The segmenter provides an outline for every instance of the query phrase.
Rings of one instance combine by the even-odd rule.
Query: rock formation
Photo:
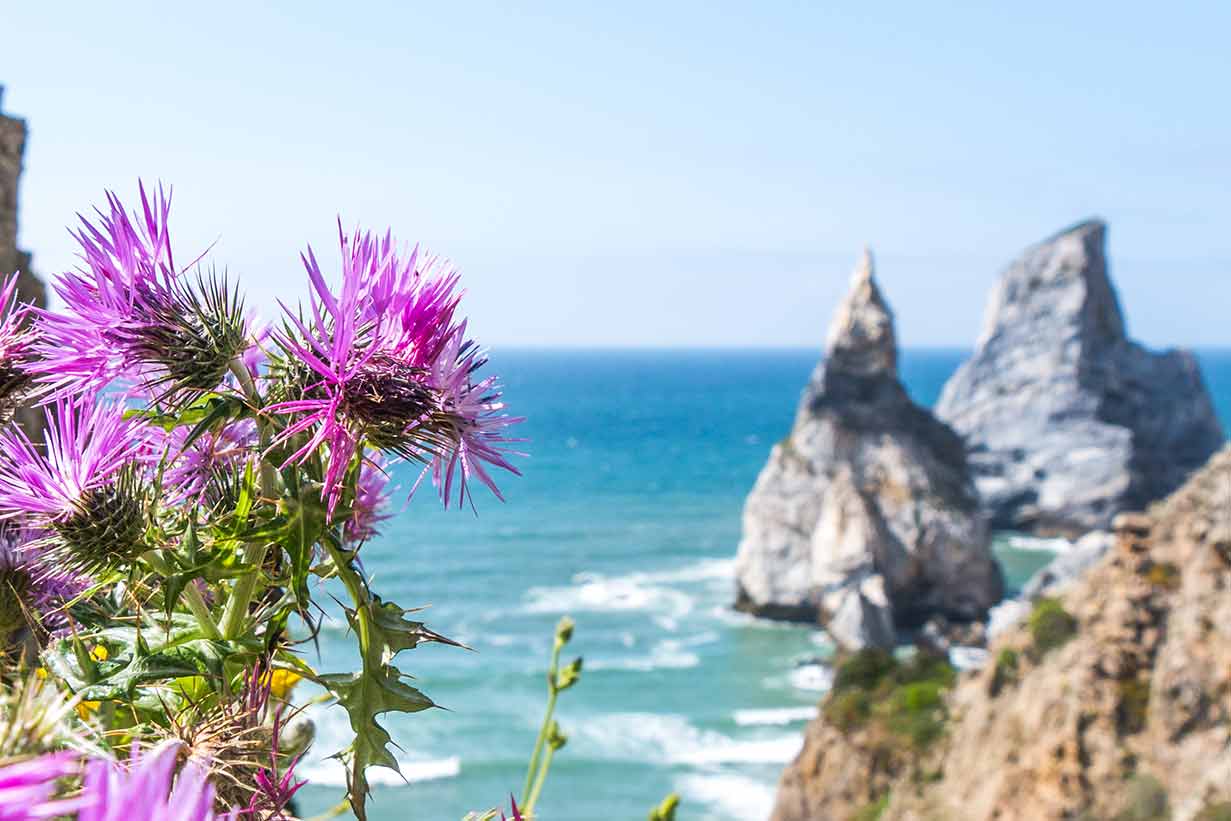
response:
[[[1115,544],[1099,563],[1056,599],[1038,602],[1028,622],[1006,632],[990,647],[994,664],[961,678],[943,700],[944,730],[921,737],[931,743],[912,747],[904,739],[920,726],[918,714],[899,713],[896,724],[846,720],[853,714],[831,696],[807,731],[804,748],[782,777],[773,821],[836,821],[879,809],[881,821],[938,819],[998,820],[1169,818],[1175,821],[1227,818],[1231,809],[1231,595],[1231,451],[1228,447],[1148,515],[1123,513],[1114,522]],[[926,693],[915,689],[898,707],[927,705]]]
[[[979,513],[960,437],[910,400],[897,375],[897,350],[893,318],[874,279],[870,255],[866,252],[831,326],[825,356],[804,391],[791,433],[774,448],[746,503],[737,562],[738,608],[766,617],[820,621],[843,647],[892,646],[896,627],[915,626],[937,613],[959,621],[980,618],[1002,595],[1002,577],[989,549],[988,528]]]
[[[31,255],[17,248],[17,224],[18,188],[26,137],[26,126],[23,120],[5,116],[0,106],[0,276],[8,276],[17,271],[22,273],[18,287],[20,300],[45,305],[45,289],[43,283],[36,278],[31,270]],[[0,87],[0,104],[3,102],[3,87]]]
[[[1105,224],[1088,220],[1026,251],[1004,274],[992,295],[975,353],[947,383],[935,411],[966,439],[977,489],[992,517],[993,527],[1074,536],[1093,529],[1106,529],[1117,511],[1140,508],[1174,490],[1220,446],[1224,436],[1193,355],[1185,351],[1149,352],[1129,339],[1104,256]]]
[[[26,138],[26,127],[23,120],[5,116],[0,107],[0,279],[4,279],[19,271],[17,295],[19,301],[29,302],[41,307],[46,305],[46,291],[44,285],[31,270],[31,255],[17,248],[17,226],[18,187]],[[42,428],[42,414],[32,409],[21,409],[16,417],[30,435],[39,436]],[[0,105],[3,101],[3,87],[0,85]]]

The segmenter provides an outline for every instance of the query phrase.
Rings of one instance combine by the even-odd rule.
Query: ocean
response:
[[[396,664],[444,709],[382,719],[398,745],[403,775],[376,769],[369,814],[373,821],[460,819],[469,810],[487,810],[520,791],[545,702],[545,673],[554,625],[566,613],[577,621],[570,652],[585,658],[581,683],[562,694],[557,716],[569,742],[557,757],[539,805],[539,818],[572,821],[642,818],[669,791],[681,793],[680,819],[765,819],[781,769],[799,751],[804,727],[828,683],[824,667],[814,663],[833,652],[823,633],[801,626],[755,620],[733,611],[733,568],[742,504],[773,444],[788,433],[800,391],[817,361],[818,351],[494,351],[489,369],[503,376],[511,412],[525,416],[523,477],[500,476],[507,503],[476,491],[478,511],[441,510],[429,487],[401,505],[417,473],[400,467],[397,515],[361,554],[378,593],[404,607],[427,606],[421,617],[429,626],[474,650],[431,645],[400,654]],[[311,782],[300,793],[304,816],[325,812],[343,798],[342,765],[325,757],[345,745],[349,726],[341,709],[313,706],[318,740],[299,770]],[[902,376],[915,401],[930,406],[965,353],[916,349],[901,355]],[[1044,544],[1000,533],[995,546],[1013,588],[1052,557]],[[306,657],[323,673],[352,670],[351,641],[335,611]],[[1199,357],[1225,427],[1231,420],[1231,351],[1203,351]],[[303,685],[297,697],[304,702],[316,693]]]

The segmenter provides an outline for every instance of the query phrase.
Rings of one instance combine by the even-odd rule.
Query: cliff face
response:
[[[834,724],[832,707],[808,729],[804,749],[782,778],[774,821],[845,819],[882,801],[881,819],[998,819],[1002,820],[1164,818],[1187,821],[1231,801],[1231,522],[1231,448],[1219,453],[1181,489],[1145,514],[1126,514],[1116,519],[1114,548],[1061,598],[1038,603],[1029,622],[1005,633],[990,649],[995,662],[982,671],[964,676],[944,700],[945,734],[921,755],[897,745],[871,744],[866,730],[844,732]]]
[[[978,619],[1002,594],[1001,576],[990,553],[987,527],[978,511],[961,441],[951,429],[911,402],[897,375],[897,348],[892,315],[874,278],[870,256],[865,256],[831,325],[825,357],[805,389],[792,431],[773,451],[747,501],[737,562],[738,606],[762,616],[822,621],[840,644],[849,647],[893,645],[895,627],[916,624],[937,612],[956,619]]]
[[[1223,433],[1194,357],[1187,351],[1149,352],[1128,338],[1121,309],[1107,271],[1104,223],[1090,220],[1029,249],[1005,271],[988,304],[984,330],[973,355],[947,383],[935,411],[967,440],[977,488],[995,527],[1073,536],[1094,529],[1106,529],[1117,511],[1138,509],[1174,490],[1223,443]]]
[[[0,276],[7,276],[19,270],[22,274],[18,288],[18,298],[22,301],[33,302],[41,306],[45,304],[45,287],[31,271],[31,256],[17,248],[17,226],[18,190],[27,131],[25,121],[4,115],[0,106]],[[0,87],[0,105],[3,101],[3,87]]]
[[[42,307],[46,306],[46,290],[44,285],[31,269],[31,255],[17,248],[18,206],[18,191],[26,138],[26,126],[23,120],[5,116],[0,109],[0,278],[5,278],[19,271],[17,299]],[[32,408],[18,410],[17,420],[31,436],[41,436],[42,414]],[[3,103],[3,87],[0,85],[0,103]]]

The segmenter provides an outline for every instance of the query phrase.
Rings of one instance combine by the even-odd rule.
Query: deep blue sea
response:
[[[558,718],[570,741],[558,755],[538,809],[544,821],[640,819],[669,791],[682,794],[681,820],[766,818],[779,772],[799,749],[803,729],[826,685],[822,667],[802,663],[832,651],[822,635],[805,627],[757,621],[731,611],[733,558],[739,538],[741,507],[772,445],[789,431],[798,396],[817,360],[817,351],[663,351],[495,351],[489,369],[503,375],[511,412],[526,416],[524,478],[500,477],[507,503],[477,492],[478,512],[441,510],[427,487],[363,551],[376,591],[404,607],[430,605],[422,616],[431,627],[473,648],[474,653],[436,644],[400,654],[396,664],[445,709],[385,718],[409,784],[390,771],[377,770],[370,815],[376,821],[459,819],[469,810],[486,810],[520,791],[545,699],[544,677],[554,624],[565,613],[577,620],[570,650],[586,659],[581,683],[561,696]],[[313,782],[301,792],[305,816],[325,811],[342,799],[342,767],[324,757],[344,745],[348,727],[340,709],[313,707],[318,743],[300,771]],[[957,351],[907,351],[901,359],[903,378],[917,402],[930,405],[965,354]],[[347,671],[353,666],[344,624],[335,617],[308,658],[322,671]],[[1231,352],[1206,351],[1200,357],[1225,426],[1231,419]],[[1011,584],[1019,584],[1051,556],[1003,536],[996,543]],[[408,467],[396,480],[408,490],[415,476]]]

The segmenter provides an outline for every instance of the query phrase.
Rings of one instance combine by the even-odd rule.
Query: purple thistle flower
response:
[[[28,306],[17,304],[16,297],[18,274],[12,274],[0,288],[0,422],[6,423],[11,420],[14,412],[29,395],[33,380],[29,368],[33,360],[33,346],[35,337],[28,321]]]
[[[474,475],[501,497],[481,461],[518,474],[507,458],[505,428],[521,420],[504,416],[495,379],[473,382],[473,373],[484,363],[475,345],[465,338],[465,323],[453,321],[460,295],[455,292],[459,275],[432,256],[421,260],[417,246],[408,256],[400,257],[388,232],[382,240],[358,231],[348,240],[338,227],[343,260],[341,294],[329,290],[311,248],[302,258],[313,288],[308,321],[286,310],[288,327],[275,338],[286,354],[288,381],[298,381],[296,396],[268,407],[269,412],[298,416],[275,438],[277,443],[291,442],[300,434],[310,434],[285,463],[301,462],[323,445],[328,449],[323,491],[331,517],[342,493],[344,479],[365,442],[406,459],[427,463],[447,507],[451,497],[455,473],[460,467],[457,500],[469,499],[468,480]]]
[[[255,775],[256,790],[244,812],[253,816],[277,821],[288,818],[287,811],[296,793],[307,783],[307,779],[295,781],[294,771],[304,753],[289,759],[280,777],[279,772],[283,755],[280,749],[281,737],[285,726],[282,716],[282,709],[277,709],[273,718],[270,755],[270,768],[260,768]]]
[[[447,507],[456,470],[460,467],[461,479],[458,485],[458,503],[462,503],[469,498],[468,482],[471,477],[478,478],[498,499],[503,497],[485,468],[484,463],[521,475],[508,461],[506,444],[513,441],[504,435],[505,429],[524,420],[519,417],[510,417],[500,412],[504,409],[497,378],[491,376],[475,383],[473,375],[486,361],[470,341],[464,339],[465,327],[464,322],[446,343],[432,364],[429,379],[439,392],[446,422],[451,428],[448,446],[434,453],[430,466],[433,478]]]
[[[386,461],[380,453],[376,453],[364,459],[360,467],[350,514],[343,527],[343,536],[349,544],[358,544],[368,540],[377,534],[378,525],[392,516],[383,510],[391,494],[386,490],[389,479]]]
[[[184,745],[174,738],[161,743],[143,755],[135,745],[127,766],[107,759],[94,759],[87,765],[82,793],[89,804],[80,811],[77,821],[215,821],[214,802],[214,788],[208,781],[206,767],[189,759],[176,777],[175,769]]]
[[[0,821],[31,821],[54,818],[75,812],[88,801],[85,797],[61,800],[54,799],[56,780],[79,772],[79,758],[76,753],[67,751],[44,755],[36,758],[0,767]]]
[[[62,607],[87,588],[87,580],[59,567],[54,563],[46,560],[39,535],[11,522],[0,522],[0,638],[36,620],[48,632],[55,633],[68,626]]]
[[[39,543],[48,549],[47,557],[66,569],[88,571],[132,559],[141,551],[145,527],[145,510],[136,478],[140,460],[145,457],[147,425],[137,420],[125,420],[121,403],[106,401],[94,402],[82,397],[60,401],[46,409],[46,455],[21,430],[13,427],[0,433],[0,520],[15,520],[45,534]]]
[[[238,299],[222,280],[198,276],[195,287],[183,281],[172,256],[169,231],[170,195],[161,188],[152,199],[140,185],[141,211],[130,215],[114,193],[107,192],[107,210],[97,209],[97,225],[81,216],[81,226],[74,234],[81,248],[82,265],[74,272],[62,273],[52,286],[66,307],[64,314],[37,308],[40,335],[34,347],[39,359],[30,366],[49,397],[60,398],[79,393],[95,393],[117,380],[134,384],[163,400],[175,400],[187,391],[212,389],[222,381],[231,360],[245,349],[246,329]]]
[[[228,475],[240,470],[246,462],[255,458],[258,439],[256,424],[252,419],[242,419],[215,430],[204,433],[188,446],[184,447],[189,435],[189,428],[179,427],[164,433],[155,428],[154,433],[163,437],[163,444],[169,463],[163,474],[163,486],[166,491],[169,504],[177,504],[186,500],[200,504],[210,487],[213,480],[221,474]]]

